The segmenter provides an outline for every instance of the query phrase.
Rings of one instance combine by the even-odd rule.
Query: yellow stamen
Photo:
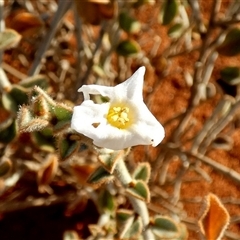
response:
[[[120,129],[124,129],[128,127],[131,123],[131,117],[129,116],[130,114],[130,110],[128,107],[124,106],[114,106],[110,107],[110,108],[106,118],[111,125]]]

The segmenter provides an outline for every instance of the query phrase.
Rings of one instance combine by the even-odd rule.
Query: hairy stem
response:
[[[129,200],[131,203],[136,213],[138,213],[142,220],[144,232],[143,231],[144,238],[145,240],[154,239],[154,237],[151,231],[152,230],[146,229],[149,223],[149,215],[146,203],[142,201],[131,196],[128,196]],[[116,165],[114,172],[115,177],[121,182],[124,187],[127,187],[128,185],[132,180],[132,178],[127,168],[123,159],[119,159]]]

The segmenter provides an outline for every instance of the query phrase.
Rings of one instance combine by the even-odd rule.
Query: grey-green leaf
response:
[[[147,185],[144,181],[140,180],[133,181],[135,182],[130,183],[130,187],[127,188],[126,192],[130,195],[141,200],[146,201],[144,202],[149,202],[150,200],[150,192]]]
[[[114,177],[111,174],[102,167],[100,167],[96,169],[94,173],[92,173],[87,181],[88,183],[99,186],[100,185],[105,182],[110,180]]]
[[[140,216],[138,219],[133,222],[134,223],[130,225],[128,229],[122,237],[124,239],[133,239],[138,238],[140,234],[142,231],[142,222],[140,218]]]
[[[151,227],[154,234],[158,237],[162,239],[177,239],[180,235],[179,227],[177,223],[174,220],[167,216],[159,216],[154,219],[154,221],[152,227]]]
[[[221,79],[223,80],[230,85],[236,85],[240,83],[240,68],[238,67],[233,67],[229,66],[227,67],[226,67],[220,71]]]
[[[169,28],[168,32],[167,32],[170,37],[173,38],[179,38],[182,34],[184,30],[183,24],[181,23],[177,23],[175,24]]]
[[[163,25],[167,25],[170,24],[177,14],[178,12],[178,1],[176,0],[165,0],[162,6],[160,17],[160,20]]]
[[[115,208],[115,202],[113,197],[108,190],[104,189],[100,192],[98,199],[98,204],[100,208],[101,212],[107,212],[105,211],[112,213],[114,212]]]
[[[135,33],[139,32],[139,31],[141,27],[141,26],[140,22],[135,19],[129,15],[129,12],[121,12],[119,15],[119,26],[125,31],[131,33]]]
[[[1,51],[9,48],[13,47],[18,44],[18,43],[21,39],[21,35],[16,32],[15,30],[11,29],[7,29],[2,32],[0,32],[0,49]]]
[[[46,89],[48,86],[48,80],[46,76],[44,75],[36,75],[29,77],[23,80],[19,83],[20,85],[26,88],[31,88],[37,85],[38,86],[42,88],[42,89]]]
[[[65,136],[62,140],[62,138],[59,139],[59,150],[60,156],[62,160],[65,160],[72,156],[79,148],[79,144],[76,141],[72,140],[71,140]]]
[[[10,119],[10,118],[3,123],[5,124],[1,124],[0,129],[0,142],[4,143],[6,144],[11,142],[17,135],[18,130],[16,122],[14,119]]]
[[[223,42],[217,49],[218,53],[222,55],[229,56],[234,56],[240,53],[240,43],[239,45],[240,39],[240,29],[238,28],[232,28],[227,34],[224,41]]]
[[[116,50],[118,54],[126,57],[133,56],[133,55],[138,53],[140,51],[140,47],[138,43],[136,41],[132,40],[125,40],[121,42],[120,41],[119,45],[118,45]]]
[[[142,163],[140,163],[137,167],[133,173],[133,178],[137,180],[142,180],[146,182],[148,182],[148,181],[150,177],[150,164],[146,162]]]

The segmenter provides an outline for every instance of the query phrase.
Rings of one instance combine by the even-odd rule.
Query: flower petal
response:
[[[84,100],[90,100],[90,94],[94,95],[98,95],[99,94],[105,97],[109,97],[110,99],[114,98],[114,87],[105,86],[97,85],[83,85],[82,87],[78,89],[78,92],[83,92],[84,98]]]
[[[73,114],[71,124],[71,128],[84,135],[88,137],[93,139],[99,134],[98,132],[98,128],[95,124],[99,125],[104,124],[106,124],[106,118],[104,117],[107,112],[109,108],[109,103],[99,104],[95,104],[90,100],[86,100],[79,106],[74,107],[73,112]]]
[[[136,136],[137,139],[138,137],[139,144],[147,145],[150,144],[155,147],[156,146],[162,141],[165,135],[165,132],[163,127],[159,122],[153,115],[146,106],[143,101],[142,103],[135,103],[136,117],[136,121],[131,128],[132,134]],[[141,142],[140,144],[140,140],[141,138]]]
[[[132,76],[122,83],[118,85],[114,88],[115,96],[119,96],[116,98],[126,99],[136,101],[141,101],[143,100],[142,93],[144,78],[145,71],[145,67],[140,67]]]
[[[117,101],[119,102],[127,99],[132,100],[142,100],[142,93],[145,70],[145,67],[140,67],[131,77],[122,83],[114,87],[103,86],[97,85],[83,85],[80,89],[79,87],[78,92],[83,92],[84,96],[84,100],[90,100],[90,94],[95,95],[99,94],[106,97],[109,97],[111,102],[115,102]]]
[[[163,127],[151,113],[143,101],[142,95],[143,79],[145,71],[145,67],[141,67],[128,79],[124,82],[114,87],[109,87],[94,85],[84,85],[78,91],[83,92],[85,101],[79,107],[74,107],[71,127],[78,132],[88,137],[93,139],[93,143],[97,146],[107,148],[114,150],[118,150],[137,145],[149,145],[156,146],[161,142],[165,135]],[[114,107],[114,105],[122,107],[126,106],[129,110],[129,116],[131,120],[131,124],[125,128],[121,129],[111,125],[111,124],[107,119],[110,107]],[[90,94],[99,94],[110,98],[110,102],[101,104],[96,104],[90,100]]]

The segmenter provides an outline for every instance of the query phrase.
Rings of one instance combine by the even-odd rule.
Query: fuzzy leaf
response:
[[[129,184],[129,186],[126,191],[128,194],[139,199],[143,201],[148,202],[150,201],[150,192],[147,185],[144,181],[140,180],[135,180]]]
[[[182,223],[180,223],[178,224],[180,235],[177,239],[178,240],[187,240],[189,235],[188,232],[186,225]]]
[[[12,164],[10,160],[5,160],[7,161],[4,161],[0,163],[0,178],[5,176],[6,175],[10,172],[12,168]]]
[[[109,192],[108,190],[104,189],[100,192],[100,194],[98,198],[98,204],[101,211],[102,212],[108,212],[113,213],[115,209],[115,202],[113,197]]]
[[[116,50],[118,54],[126,57],[131,56],[139,52],[140,51],[140,47],[138,43],[136,41],[132,40],[125,40],[121,42],[120,41],[119,45],[118,45]]]
[[[13,98],[9,93],[3,93],[2,96],[2,102],[4,109],[8,110],[9,112],[16,113],[18,109],[17,103],[16,102]]]
[[[162,7],[161,12],[161,16],[160,14],[161,19],[161,23],[164,25],[166,25],[170,24],[177,14],[178,12],[178,4],[177,0],[165,0]]]
[[[62,104],[57,104],[54,108],[54,113],[56,117],[59,121],[66,120],[71,120],[72,116],[72,109],[66,105]]]
[[[18,124],[20,131],[27,132],[40,131],[45,129],[49,124],[50,123],[46,120],[41,118],[36,117],[34,118],[32,114],[32,113],[27,106],[22,106],[19,111],[17,116]]]
[[[63,120],[58,122],[56,122],[58,123],[54,125],[53,128],[54,133],[58,133],[64,130],[65,129],[70,127],[70,121],[68,120]]]
[[[41,167],[37,174],[37,179],[38,183],[40,186],[49,184],[51,182],[55,175],[57,171],[58,167],[58,159],[56,155],[57,154],[49,154],[46,160]]]
[[[234,56],[240,53],[240,43],[239,45],[240,37],[240,29],[238,28],[232,28],[227,34],[224,41],[223,42],[217,49],[218,53],[222,55],[229,56]]]
[[[206,198],[206,203],[205,210],[200,218],[199,223],[200,228],[207,240],[220,239],[221,239],[229,223],[230,218],[228,213],[226,209],[220,201],[218,197],[215,195],[210,193]]]
[[[87,180],[89,177],[93,172],[96,168],[96,166],[97,165],[88,163],[82,164],[72,163],[71,166],[71,171],[76,177],[78,181],[81,185],[85,185]]]
[[[151,227],[154,234],[161,239],[175,239],[179,237],[180,236],[180,232],[178,224],[169,217],[165,216],[159,216],[154,219],[154,221],[152,227]]]
[[[123,157],[124,151],[121,150],[119,151],[103,152],[102,154],[100,153],[98,157],[99,160],[102,164],[104,168],[112,174],[114,170],[118,159]]]
[[[79,149],[79,145],[76,141],[72,140],[65,136],[64,138],[60,138],[59,141],[59,150],[60,156],[62,160],[65,160],[70,157]]]
[[[107,181],[111,181],[109,180],[113,179],[113,176],[107,171],[102,167],[98,167],[100,168],[97,168],[95,172],[92,174],[91,175],[87,181],[90,185],[91,184],[98,186],[102,184]]]
[[[148,182],[148,181],[150,177],[150,164],[146,162],[142,163],[140,163],[135,170],[133,174],[133,178],[137,180],[142,180],[146,182]]]
[[[127,230],[123,236],[121,236],[121,238],[126,239],[133,239],[138,238],[142,231],[143,225],[142,227],[142,222],[140,217],[139,217],[130,225],[128,225],[128,229]]]
[[[32,98],[31,108],[33,112],[33,115],[43,119],[50,120],[52,118],[51,109],[50,105],[48,103],[45,98],[42,95]]]
[[[236,85],[240,83],[240,68],[238,67],[226,67],[220,71],[221,79],[223,80],[230,85]]]
[[[28,102],[28,94],[27,96],[28,92],[27,89],[26,89],[23,87],[19,85],[13,85],[11,91],[9,93],[14,100],[15,100],[18,105],[27,104]]]
[[[119,24],[122,29],[127,32],[132,33],[136,33],[140,31],[141,26],[140,22],[133,18],[129,15],[129,12],[121,12],[119,15]]]
[[[175,24],[169,28],[168,33],[168,35],[172,38],[179,38],[183,32],[184,29],[183,24],[179,23],[177,23]]]
[[[48,86],[48,80],[46,76],[44,75],[36,75],[29,77],[23,80],[19,83],[22,87],[29,88],[33,88],[31,87],[38,86],[42,88],[42,89],[46,89]]]
[[[116,216],[117,222],[121,224],[128,220],[128,219],[134,215],[134,212],[132,210],[124,209],[120,209],[118,210],[117,211]]]
[[[35,132],[31,133],[31,136],[33,141],[39,149],[40,149],[47,152],[54,152],[55,150],[54,141],[53,137],[48,137],[44,136],[41,132]]]
[[[9,48],[13,47],[18,44],[18,43],[21,39],[21,35],[16,32],[15,30],[11,29],[6,29],[5,31],[1,32],[0,33],[0,49],[1,51]]]
[[[18,130],[17,127],[16,121],[12,119],[10,119],[6,121],[5,124],[1,124],[0,127],[0,142],[4,143],[6,144],[11,142],[17,135]]]

